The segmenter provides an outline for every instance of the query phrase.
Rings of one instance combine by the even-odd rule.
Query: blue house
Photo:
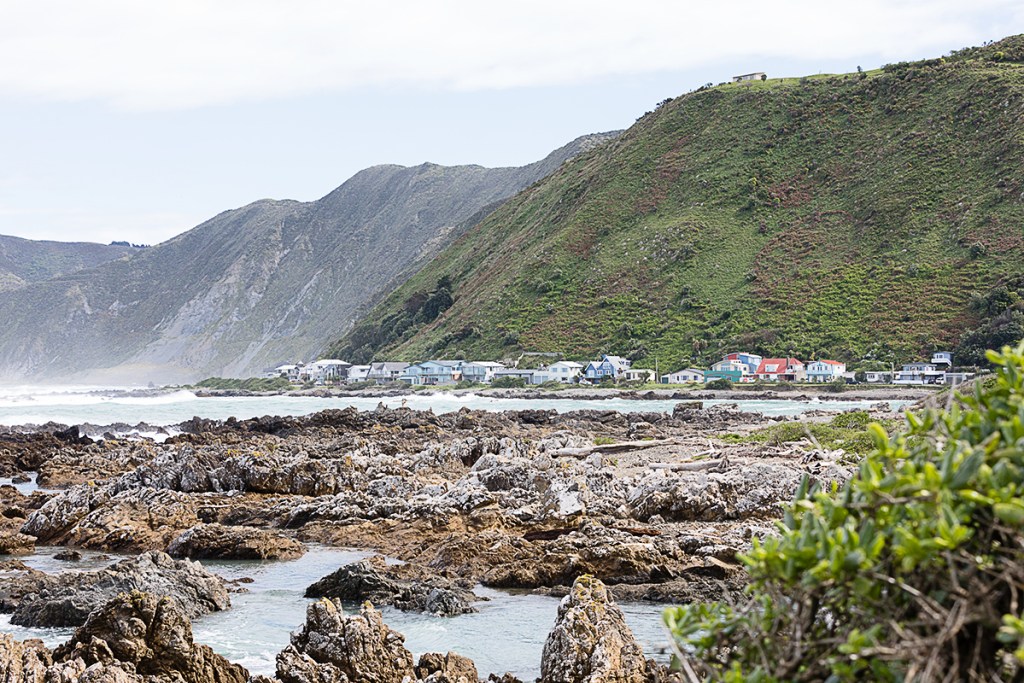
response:
[[[604,355],[600,361],[591,361],[586,367],[584,371],[584,375],[588,380],[595,381],[601,381],[607,379],[621,379],[625,373],[631,366],[631,361],[622,357],[609,355]]]
[[[409,366],[399,378],[402,381],[414,385],[422,385],[429,386],[447,384],[452,384],[461,380],[461,367],[464,361],[443,361],[431,360],[417,365]]]

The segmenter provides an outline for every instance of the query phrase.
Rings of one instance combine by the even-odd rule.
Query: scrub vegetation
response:
[[[879,424],[867,427],[874,445],[845,487],[825,491],[805,482],[779,525],[779,534],[756,541],[742,560],[752,580],[747,593],[730,602],[695,604],[668,610],[664,617],[678,644],[678,664],[686,680],[743,681],[1016,681],[1024,679],[1024,620],[1020,589],[1024,582],[1024,344],[988,355],[998,374],[957,400],[949,410],[932,409],[906,415],[906,424],[891,437]]]

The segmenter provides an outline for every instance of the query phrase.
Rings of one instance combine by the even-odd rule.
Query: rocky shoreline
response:
[[[861,385],[848,386],[843,392],[833,392],[821,386],[801,384],[784,390],[768,388],[758,389],[735,388],[730,390],[709,390],[701,386],[685,389],[638,389],[567,387],[563,389],[517,388],[510,389],[484,388],[469,389],[441,388],[370,388],[350,390],[338,387],[321,387],[306,389],[263,391],[200,388],[192,390],[198,398],[227,397],[257,397],[280,396],[330,398],[397,398],[434,395],[463,396],[471,395],[499,399],[542,400],[574,400],[599,401],[616,399],[642,401],[649,400],[675,400],[682,401],[716,399],[729,400],[849,401],[854,400],[887,401],[902,400],[919,401],[937,393],[937,387],[873,387]]]
[[[346,634],[358,623],[378,628],[371,611],[345,618],[331,611],[330,600],[363,601],[457,618],[475,609],[474,586],[523,589],[582,603],[597,600],[644,600],[671,603],[710,599],[742,588],[746,581],[735,556],[755,538],[771,534],[782,503],[790,500],[804,476],[823,483],[844,480],[852,471],[840,452],[721,441],[721,434],[748,431],[783,419],[698,403],[679,404],[673,413],[594,411],[463,411],[441,415],[408,409],[331,410],[304,417],[265,417],[246,420],[192,420],[164,443],[84,438],[75,430],[0,435],[0,472],[10,477],[30,472],[51,490],[24,495],[11,486],[0,487],[0,538],[11,551],[30,552],[34,543],[141,555],[84,578],[76,578],[76,595],[94,595],[70,607],[45,598],[68,592],[64,577],[10,568],[0,574],[0,611],[22,614],[25,623],[76,624],[93,617],[103,601],[133,590],[172,596],[188,618],[228,606],[227,593],[240,587],[205,584],[189,572],[189,558],[283,559],[301,554],[305,543],[367,549],[406,563],[397,566],[377,557],[339,569],[307,588],[315,623]],[[281,680],[403,680],[474,680],[457,655],[441,655],[391,678],[354,678],[332,655],[311,653],[294,644]],[[624,639],[613,656],[604,641],[595,645],[622,674],[605,678],[552,661],[544,680],[658,680],[664,673],[625,657],[634,651]],[[218,598],[199,600],[196,581]],[[581,575],[595,582],[578,589]],[[462,673],[444,673],[449,663]]]

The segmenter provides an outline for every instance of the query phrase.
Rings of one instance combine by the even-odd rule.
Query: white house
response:
[[[346,381],[350,383],[368,381],[372,365],[352,365],[348,370]]]
[[[287,372],[287,377],[291,382],[295,383],[303,381],[308,377],[305,374],[305,364],[300,362],[290,367]]]
[[[868,383],[881,383],[886,384],[892,382],[892,373],[888,371],[865,371],[865,381]]]
[[[552,381],[569,384],[577,382],[579,377],[582,375],[585,365],[579,363],[570,361],[560,361],[541,368],[534,372],[533,381],[536,384],[542,384],[545,382]]]
[[[931,363],[910,363],[902,366],[901,370],[897,372],[893,380],[893,384],[941,384],[945,383],[946,371]]]
[[[534,375],[537,370],[529,369],[519,369],[510,368],[495,371],[493,375],[493,381],[506,377],[516,379],[521,379],[527,384],[534,384]]]
[[[294,371],[298,371],[298,366],[294,364],[283,364],[271,369],[267,370],[263,373],[263,377],[270,379],[282,377],[288,377]]]
[[[732,77],[732,82],[737,83],[747,81],[765,80],[766,74],[763,72],[753,72],[748,74],[744,74]]]
[[[671,384],[700,383],[704,382],[704,371],[693,368],[686,369],[677,371],[673,373],[666,374],[661,377],[661,383],[666,384]]]
[[[806,379],[811,382],[827,383],[843,377],[846,372],[846,364],[832,360],[815,360],[806,363]]]
[[[463,379],[469,381],[474,381],[484,383],[489,383],[493,381],[495,372],[506,369],[506,367],[503,363],[490,361],[474,361],[463,365]]]
[[[376,382],[382,384],[397,381],[398,379],[409,366],[409,364],[404,362],[386,362],[371,362],[369,373],[367,375],[367,380]]]
[[[932,354],[931,363],[936,365],[937,369],[942,369],[949,371],[953,365],[952,352],[936,352]]]
[[[322,359],[304,366],[299,373],[299,378],[319,384],[323,384],[341,380],[346,376],[346,372],[351,366],[351,364],[337,359]]]
[[[624,381],[635,382],[657,382],[657,374],[653,369],[639,368],[631,368],[624,371],[622,378]]]

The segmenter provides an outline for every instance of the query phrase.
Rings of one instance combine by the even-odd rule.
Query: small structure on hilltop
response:
[[[732,77],[732,83],[738,83],[746,81],[766,80],[767,78],[766,73],[762,72],[752,72],[752,73],[740,75]]]

